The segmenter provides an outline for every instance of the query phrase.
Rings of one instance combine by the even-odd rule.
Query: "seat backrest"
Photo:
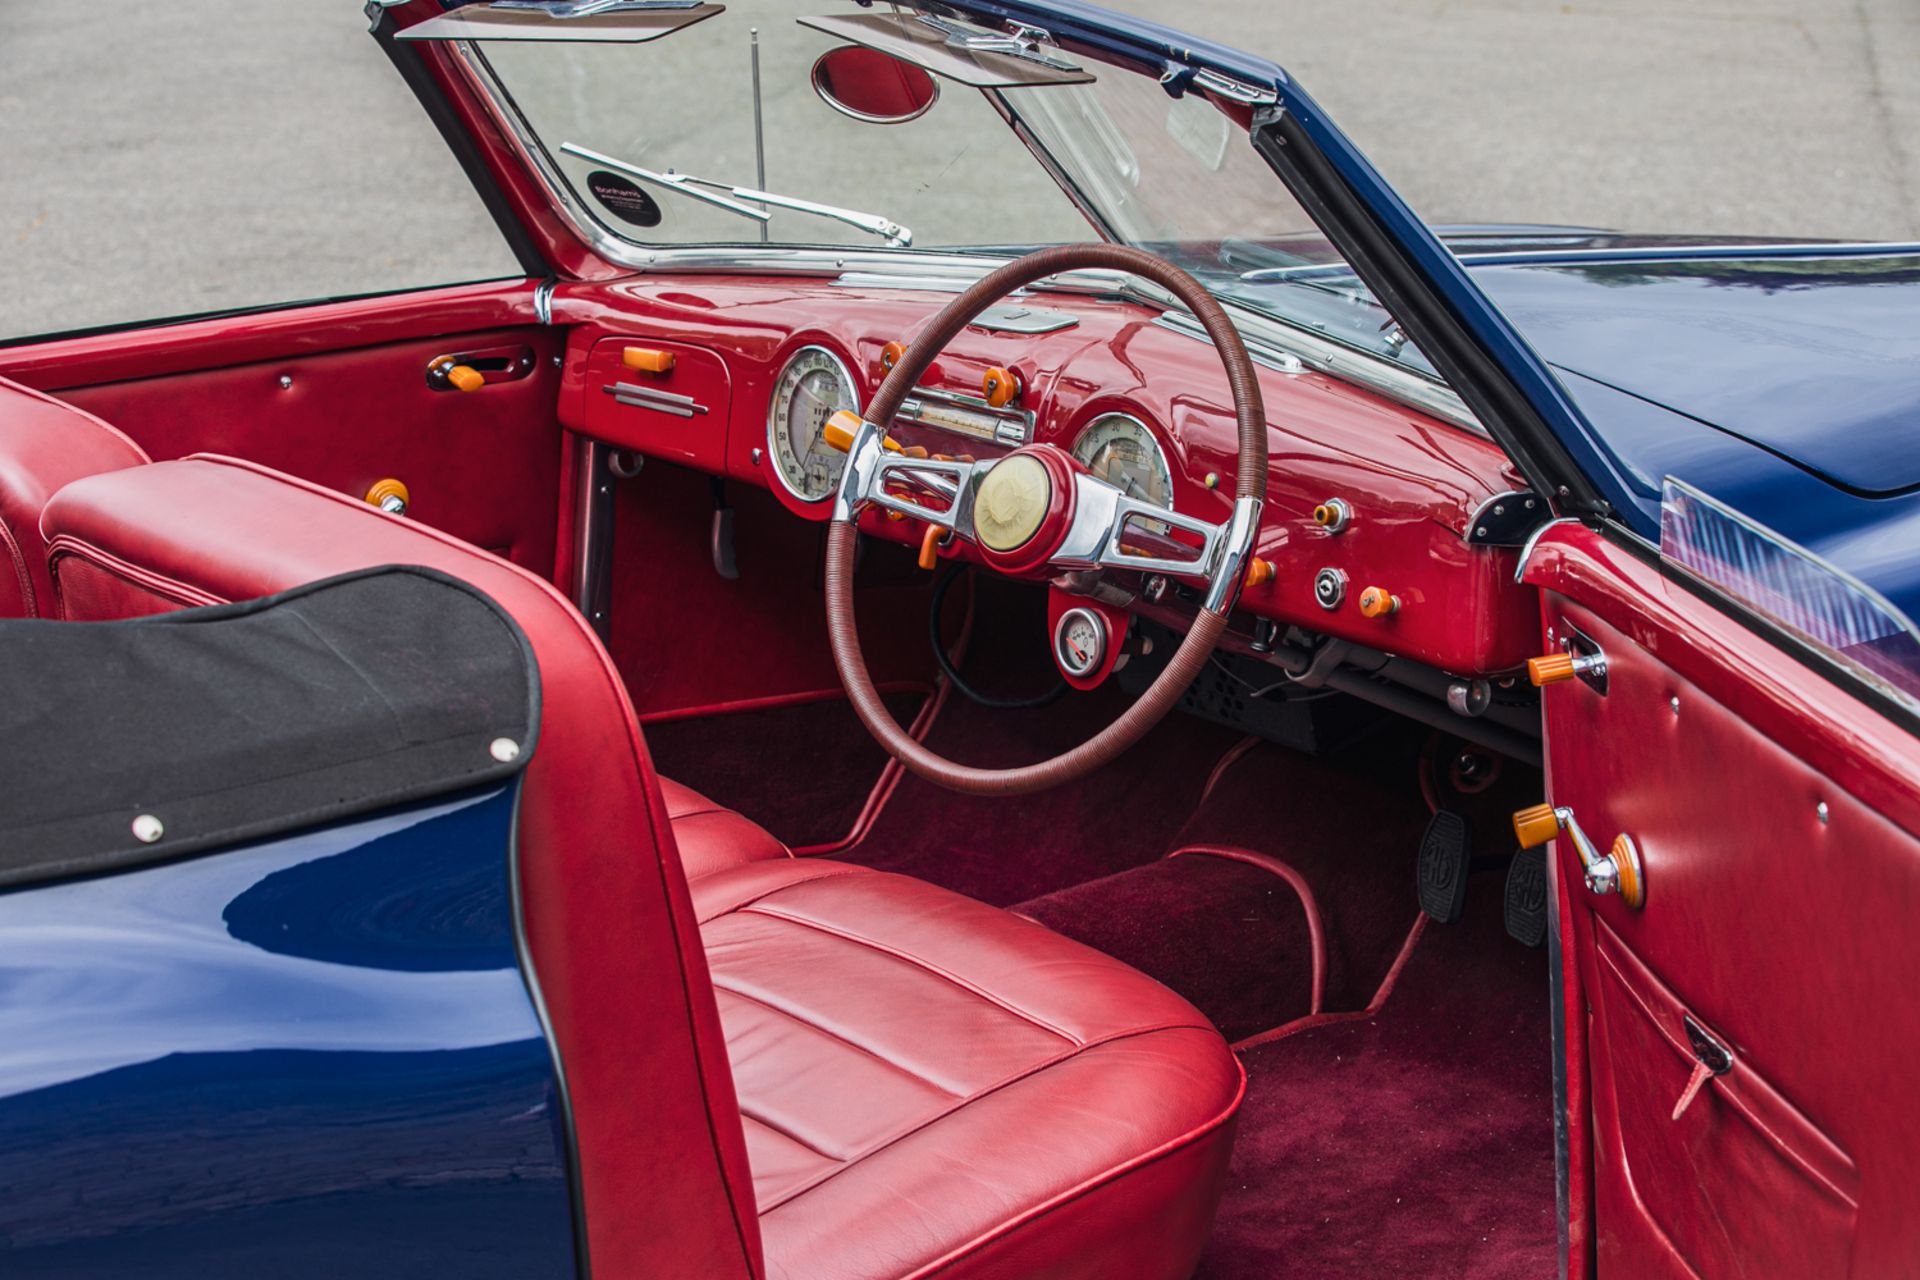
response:
[[[0,377],[0,617],[52,616],[52,597],[39,521],[47,501],[56,491],[75,478],[147,463],[148,455],[123,434],[85,411]]]
[[[737,1103],[703,951],[659,786],[621,679],[584,620],[549,583],[487,552],[349,497],[245,462],[201,456],[85,478],[56,493],[42,517],[55,587],[65,618],[103,620],[263,595],[356,568],[393,563],[424,565],[450,573],[483,590],[518,620],[530,639],[542,677],[540,744],[526,774],[520,812],[519,886],[530,960],[549,1017],[569,1095],[591,1262],[597,1275],[741,1276],[761,1273],[759,1237]]]

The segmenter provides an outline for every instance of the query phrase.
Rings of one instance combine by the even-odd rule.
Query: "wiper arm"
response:
[[[651,183],[766,224],[772,215],[752,204],[771,206],[835,220],[884,239],[890,247],[908,248],[913,241],[910,229],[886,217],[823,204],[680,173],[660,173],[566,142],[560,150]]]

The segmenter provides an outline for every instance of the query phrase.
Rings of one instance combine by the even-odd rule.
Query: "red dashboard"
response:
[[[1245,590],[1243,631],[1255,615],[1412,658],[1461,675],[1511,671],[1532,654],[1538,614],[1530,591],[1514,583],[1515,551],[1469,544],[1463,535],[1481,503],[1522,486],[1501,451],[1487,439],[1330,376],[1262,367],[1261,378],[1270,430],[1270,478],[1258,554],[1276,567],[1272,580]],[[806,500],[782,479],[769,450],[769,407],[783,369],[806,348],[822,348],[844,366],[863,405],[879,386],[887,343],[911,340],[951,295],[931,288],[857,287],[822,278],[687,276],[561,288],[554,302],[555,322],[572,324],[559,411],[567,427],[608,443],[771,490],[797,518],[826,521],[832,499]],[[986,370],[1001,366],[1017,375],[1029,439],[1069,447],[1091,422],[1116,411],[1145,423],[1167,459],[1173,505],[1184,514],[1225,522],[1231,506],[1235,420],[1226,377],[1209,343],[1160,322],[1160,311],[1120,299],[1052,293],[1014,300],[1017,306],[1044,311],[1047,333],[971,327],[940,356],[921,387],[978,398]],[[894,436],[937,452],[991,456],[1011,446],[903,419]],[[875,514],[866,529],[879,536],[917,544],[922,530]],[[1314,508],[1338,497],[1352,514],[1339,533],[1315,523]],[[1398,597],[1398,611],[1370,618],[1359,607],[1368,586]],[[1316,578],[1328,569],[1346,586],[1331,609],[1315,594]]]

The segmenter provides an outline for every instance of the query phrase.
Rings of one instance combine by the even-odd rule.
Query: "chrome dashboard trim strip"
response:
[[[683,417],[709,414],[709,408],[690,397],[629,383],[603,385],[603,393],[613,396],[618,403],[632,407],[644,408]]]

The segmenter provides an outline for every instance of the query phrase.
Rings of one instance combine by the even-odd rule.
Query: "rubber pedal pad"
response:
[[[1443,809],[1433,814],[1421,838],[1417,872],[1417,889],[1420,909],[1437,923],[1449,924],[1458,920],[1462,914],[1472,857],[1469,825],[1463,815]]]
[[[1544,943],[1548,924],[1549,896],[1544,845],[1518,852],[1509,866],[1504,893],[1505,930],[1514,939],[1529,947],[1539,947]]]

